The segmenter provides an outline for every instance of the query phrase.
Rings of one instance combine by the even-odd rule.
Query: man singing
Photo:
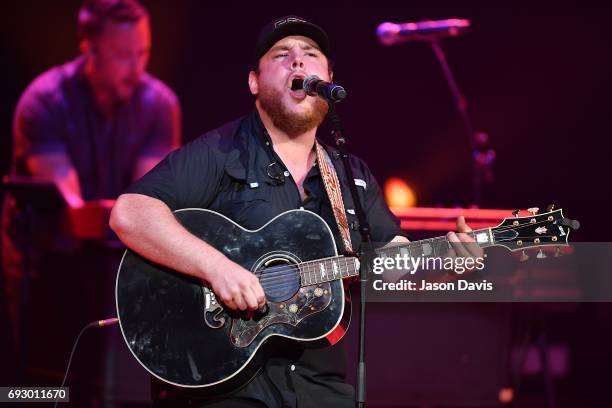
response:
[[[255,99],[255,109],[245,116],[206,134],[168,156],[156,167],[119,197],[111,215],[111,227],[129,248],[151,260],[208,283],[226,308],[253,311],[265,305],[265,293],[256,276],[230,260],[211,246],[192,235],[176,221],[171,211],[183,208],[206,208],[222,214],[248,229],[257,229],[282,212],[302,207],[321,216],[331,228],[337,243],[341,243],[340,234],[321,175],[317,158],[317,129],[327,115],[328,105],[323,99],[307,95],[303,89],[293,86],[294,82],[313,74],[326,81],[333,80],[328,37],[320,27],[294,15],[277,19],[262,29],[255,46],[255,64],[248,77],[248,86]],[[204,401],[192,400],[182,392],[168,387],[157,396],[156,406],[191,406],[350,407],[354,406],[353,388],[345,383],[345,353],[340,344],[324,349],[309,349],[294,344],[279,350],[267,361],[263,370],[244,388],[222,400]],[[350,158],[355,178],[365,181],[358,189],[370,226],[374,242],[406,241],[397,221],[385,203],[378,184],[363,161],[355,157]],[[354,209],[342,165],[334,149],[324,146],[337,172],[346,209]],[[353,247],[359,248],[360,234],[353,229],[350,234]],[[354,225],[356,218],[353,211],[346,211],[349,224]]]

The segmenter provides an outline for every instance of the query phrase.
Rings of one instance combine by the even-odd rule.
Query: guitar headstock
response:
[[[559,246],[567,246],[570,231],[579,229],[580,224],[578,221],[565,218],[561,209],[554,210],[554,206],[549,206],[546,213],[538,214],[539,209],[534,207],[527,210],[532,214],[529,216],[519,216],[519,210],[513,212],[514,217],[505,219],[497,226],[491,229],[494,240],[494,245],[502,246],[511,251],[521,250],[533,247],[552,245]]]

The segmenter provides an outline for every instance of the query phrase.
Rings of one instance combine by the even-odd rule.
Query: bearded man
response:
[[[285,211],[302,208],[320,215],[331,228],[336,242],[342,242],[318,164],[316,131],[328,112],[327,102],[320,98],[306,95],[305,91],[294,86],[294,81],[315,75],[326,81],[332,81],[328,37],[321,28],[296,16],[278,18],[261,30],[256,46],[256,65],[249,74],[248,86],[255,99],[255,109],[246,116],[210,132],[170,154],[154,169],[120,196],[111,215],[111,227],[128,247],[146,258],[207,283],[227,308],[254,311],[266,305],[266,296],[257,277],[208,244],[193,235],[177,222],[171,211],[183,208],[205,208],[224,215],[245,228],[255,230]],[[305,407],[317,406],[354,407],[354,391],[345,381],[345,354],[341,342],[324,349],[306,349],[297,344],[284,348],[278,348],[251,382],[236,393],[215,401],[200,401],[169,387],[158,387],[156,406],[236,406]],[[406,241],[398,222],[385,203],[378,184],[362,160],[352,156],[350,160],[355,178],[360,180],[359,192],[371,229],[374,242]],[[349,225],[357,225],[344,170],[334,148],[323,146],[333,163],[339,178]],[[355,227],[349,232],[354,247],[359,248],[360,236]]]

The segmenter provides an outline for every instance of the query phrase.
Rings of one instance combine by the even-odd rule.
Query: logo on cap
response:
[[[306,21],[302,19],[293,17],[287,17],[289,18],[284,18],[275,22],[274,25],[275,29],[276,28],[281,25],[289,23],[293,23],[298,22],[306,23]]]

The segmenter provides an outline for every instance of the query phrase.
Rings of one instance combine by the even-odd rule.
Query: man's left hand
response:
[[[483,250],[468,233],[473,231],[466,223],[464,216],[459,216],[457,219],[457,232],[450,232],[447,234],[447,238],[452,247],[449,251],[448,256],[452,257],[475,258],[479,258],[483,257]]]

